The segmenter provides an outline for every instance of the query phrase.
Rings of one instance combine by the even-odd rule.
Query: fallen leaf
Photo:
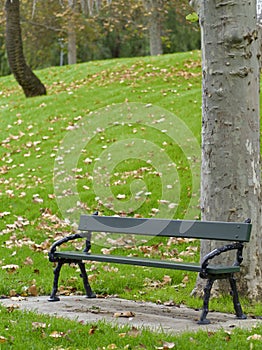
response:
[[[170,276],[166,275],[163,277],[163,283],[166,284],[170,284],[172,282],[172,278]]]
[[[4,212],[0,212],[0,217],[2,218],[3,217],[11,214],[11,213],[6,211]]]
[[[33,265],[33,261],[31,257],[27,257],[24,262],[25,265]]]
[[[131,330],[128,332],[128,336],[132,337],[136,337],[141,334],[141,330],[140,330],[133,326]]]
[[[111,249],[103,248],[101,249],[101,253],[105,255],[109,255],[110,254],[112,250]]]
[[[254,334],[250,336],[246,339],[249,340],[258,340],[262,341],[262,335],[258,334]]]
[[[2,270],[8,270],[9,272],[13,272],[18,269],[19,269],[19,266],[14,264],[8,264],[10,265],[6,265],[2,266]]]
[[[84,161],[84,163],[89,164],[91,164],[93,160],[90,158],[86,158]]]
[[[0,336],[0,343],[5,343],[7,340],[8,339],[3,336]]]
[[[25,300],[25,298],[20,296],[16,297],[17,296],[9,298],[13,301],[21,301]]]
[[[60,338],[66,335],[64,334],[66,333],[55,331],[53,331],[49,336],[53,338]]]
[[[114,317],[125,317],[127,318],[132,317],[136,316],[134,315],[136,314],[131,311],[125,311],[123,312],[116,312],[114,315]]]
[[[88,333],[90,335],[94,334],[97,329],[97,326],[93,325],[93,327],[92,325]]]
[[[171,342],[163,342],[163,348],[166,349],[173,349],[175,347],[175,343]]]
[[[16,296],[17,295],[16,290],[13,289],[9,291],[9,296],[12,297]]]
[[[107,272],[117,272],[120,270],[118,268],[107,265],[106,265],[102,267],[103,270]]]
[[[39,197],[39,194],[34,194],[33,197],[33,202],[36,203],[43,203],[43,199]]]
[[[183,283],[185,284],[189,282],[189,278],[187,274],[183,279],[182,282]]]
[[[40,329],[46,328],[46,323],[36,322],[32,322],[32,328],[35,329],[42,328]]]
[[[117,199],[125,199],[126,197],[126,195],[124,194],[118,194],[117,197]]]
[[[119,333],[119,337],[123,338],[126,337],[127,333]]]
[[[11,313],[12,312],[16,309],[19,309],[19,305],[15,304],[11,304],[5,307],[7,308],[5,309],[9,310],[7,311]]]
[[[171,301],[164,302],[163,305],[168,306],[176,306],[175,302],[173,300],[169,300]]]
[[[38,294],[37,288],[36,285],[31,285],[28,289],[28,293],[33,296],[37,296]]]

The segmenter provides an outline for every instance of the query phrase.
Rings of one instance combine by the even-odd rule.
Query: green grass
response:
[[[0,170],[0,243],[1,247],[0,270],[0,295],[29,295],[35,285],[39,295],[49,295],[52,284],[52,264],[48,262],[47,253],[50,246],[55,239],[73,231],[72,222],[77,221],[81,212],[93,213],[96,209],[102,214],[123,214],[147,217],[154,216],[195,219],[199,217],[199,199],[201,108],[201,71],[200,52],[194,52],[151,57],[102,61],[42,70],[36,73],[47,87],[48,95],[30,99],[25,98],[20,88],[11,76],[0,78],[1,165]],[[99,294],[113,294],[124,298],[162,303],[171,299],[177,304],[183,303],[190,307],[199,308],[202,304],[202,300],[189,296],[195,284],[196,274],[176,271],[164,271],[160,269],[136,268],[130,274],[130,267],[98,264],[93,264],[90,268],[92,288]],[[151,240],[144,242],[141,249],[141,242],[120,243],[117,237],[99,236],[92,249],[100,252],[103,247],[142,255],[142,248],[150,255],[161,257],[164,253],[185,260],[199,261],[199,242],[173,242]],[[63,339],[74,338],[75,347],[80,349],[83,343],[81,337],[89,332],[81,330],[81,336],[68,334],[62,321],[51,319],[45,322],[52,325],[45,330],[27,330],[29,341],[33,333],[35,343],[43,338],[51,342],[48,348],[56,348],[57,341],[48,336],[52,329],[61,329],[67,334]],[[115,329],[110,341],[120,348],[132,341],[130,348],[139,348],[139,344],[147,343],[148,348],[162,347],[160,337],[145,331],[142,338],[128,339],[119,337],[119,330]],[[68,293],[83,293],[83,285],[76,267],[63,267],[60,283]],[[23,335],[27,322],[33,322],[34,314],[21,315],[15,311],[12,315],[23,318],[20,329],[16,323],[7,322],[0,335],[6,336],[8,340],[2,346],[16,347],[12,336],[14,327]],[[233,313],[231,297],[225,296],[210,300],[211,309]],[[252,315],[262,315],[261,305],[242,300],[244,311]],[[110,326],[100,324],[91,341],[98,335],[108,337]],[[222,331],[216,335],[209,337],[216,344],[225,343],[225,335]],[[195,349],[208,334],[204,333],[189,345]],[[181,344],[192,335],[175,339],[175,344]],[[241,335],[232,336],[230,343],[235,345]],[[1,309],[2,316],[7,318],[6,311]],[[68,323],[68,329],[78,326]],[[24,341],[24,349],[31,347]],[[89,348],[99,348],[92,343]],[[40,342],[35,348],[42,349]],[[241,349],[240,341],[236,348]]]
[[[13,290],[20,295],[26,287],[36,283],[39,293],[49,294],[53,276],[48,269],[47,250],[55,238],[69,233],[73,228],[64,221],[66,215],[77,221],[81,210],[91,213],[97,209],[103,214],[122,214],[146,216],[163,216],[181,218],[187,215],[191,218],[199,218],[199,158],[190,159],[191,155],[195,156],[195,151],[190,149],[190,140],[181,141],[182,132],[187,132],[198,146],[200,135],[201,66],[199,51],[185,54],[166,55],[161,58],[144,58],[103,61],[43,70],[37,73],[48,89],[48,95],[26,100],[13,77],[0,78],[1,104],[1,128],[2,144],[0,155],[2,161],[0,183],[1,196],[0,211],[2,215],[0,222],[2,233],[0,240],[2,248],[1,265],[16,264],[19,268],[2,270],[3,277],[0,283],[0,294],[7,295]],[[99,177],[105,162],[110,172],[110,192],[104,193],[108,186]],[[98,266],[99,278],[94,281],[94,288],[102,289],[101,283],[108,275]],[[122,106],[127,100],[134,114],[133,119]],[[170,129],[169,122],[174,122],[175,137],[168,131],[163,133],[161,128]],[[77,197],[64,195],[64,191],[69,191],[76,185]],[[151,271],[152,277],[160,278],[163,271],[158,273]],[[111,282],[109,292],[113,292],[117,283]],[[144,104],[153,105],[147,109],[139,110]],[[100,249],[109,242],[98,242]],[[72,272],[65,272],[65,283]],[[28,256],[32,258],[32,264],[25,263]],[[164,112],[166,121],[159,122]],[[81,281],[76,284],[83,291]],[[176,272],[171,278],[177,280]],[[113,110],[104,109],[109,105]],[[124,194],[125,198],[116,198]],[[147,271],[140,276],[147,276]],[[186,248],[181,246],[181,252]]]
[[[0,306],[1,323],[0,334],[0,349],[19,349],[23,350],[34,349],[40,350],[51,349],[83,349],[87,350],[110,349],[146,349],[151,350],[160,349],[208,349],[212,348],[217,349],[260,349],[262,342],[258,338],[262,331],[261,326],[248,330],[235,329],[229,332],[221,330],[217,332],[200,331],[196,333],[191,333],[187,332],[180,335],[165,334],[159,328],[159,332],[153,332],[145,328],[141,329],[133,328],[126,326],[120,327],[102,322],[94,324],[83,324],[82,322],[66,320],[59,318],[37,315],[31,312],[22,312],[11,308],[7,309]]]

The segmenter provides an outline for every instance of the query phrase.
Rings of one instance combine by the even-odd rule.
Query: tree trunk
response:
[[[150,45],[150,54],[151,56],[156,55],[161,55],[163,52],[162,44],[161,31],[161,18],[162,0],[144,0],[144,5],[147,12],[148,24],[149,35]]]
[[[199,16],[202,38],[202,60],[203,70],[202,103],[202,162],[201,185],[201,200],[202,220],[234,221],[241,222],[250,217],[253,225],[250,242],[244,247],[244,258],[238,283],[241,293],[251,299],[262,299],[262,259],[260,165],[260,134],[259,111],[259,47],[258,32],[256,24],[256,1],[236,0],[229,1],[219,0],[200,0],[195,2]],[[213,242],[201,242],[201,257],[216,247]],[[196,295],[202,286],[203,282],[199,278],[194,292]],[[224,284],[218,282],[217,291],[221,294],[224,290]],[[227,263],[231,257],[223,258],[223,263]]]
[[[75,8],[76,4],[75,0],[68,0],[68,6],[69,8],[67,21],[68,21],[67,27],[68,39],[68,63],[69,65],[76,64],[77,60],[77,49],[76,40],[75,19]]]
[[[76,64],[77,60],[77,56],[76,41],[76,34],[74,26],[69,26],[68,29],[68,63],[69,65]],[[74,25],[72,20],[71,24]]]
[[[46,88],[27,65],[24,57],[23,50],[21,30],[20,23],[20,13],[19,0],[6,0],[5,4],[6,18],[6,47],[9,65],[11,70],[20,86],[21,86],[24,92],[26,97],[32,97],[46,94]]]
[[[262,22],[262,0],[257,0],[256,3],[257,1],[256,7],[257,5],[257,20],[258,24],[260,24],[261,26]]]

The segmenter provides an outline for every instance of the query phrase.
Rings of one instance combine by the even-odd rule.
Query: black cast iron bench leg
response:
[[[96,294],[94,293],[93,292],[88,281],[88,277],[86,272],[85,265],[83,262],[78,262],[79,267],[81,272],[80,276],[82,277],[84,286],[86,293],[87,298],[96,298]]]
[[[58,283],[60,272],[61,269],[64,263],[64,261],[60,260],[57,265],[55,269],[54,270],[54,279],[52,292],[49,299],[47,300],[51,302],[58,301],[60,300],[60,298],[56,296],[56,295],[58,288]]]
[[[209,301],[212,287],[215,280],[216,279],[208,279],[207,282],[206,286],[204,289],[204,295],[203,308],[201,316],[199,321],[197,323],[201,325],[210,324],[210,322],[206,317],[209,311]]]
[[[247,318],[245,314],[244,316],[242,309],[239,299],[236,283],[236,280],[234,276],[232,274],[229,278],[231,289],[231,293],[233,300],[234,308],[236,313],[236,317],[239,319],[245,319]]]

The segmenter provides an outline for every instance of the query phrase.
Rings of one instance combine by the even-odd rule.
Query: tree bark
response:
[[[67,31],[68,37],[68,54],[67,52],[68,59],[68,63],[69,65],[76,64],[77,62],[77,43],[75,24],[75,7],[76,5],[75,0],[68,0],[68,8],[69,6],[68,19]]]
[[[161,14],[162,0],[144,0],[144,6],[147,12],[148,24],[149,35],[150,47],[150,55],[152,56],[157,55],[161,55],[163,52],[162,44],[161,31]]]
[[[69,65],[76,64],[77,62],[77,56],[76,39],[76,35],[75,28],[73,27],[68,27],[68,63]],[[71,23],[73,24],[73,20]]]
[[[8,60],[10,68],[15,78],[24,91],[26,97],[32,97],[46,94],[46,90],[45,87],[38,78],[27,65],[24,56],[23,50],[21,30],[20,23],[20,13],[19,0],[6,0],[5,4],[6,18],[6,47]]]
[[[202,66],[203,70],[202,101],[202,162],[201,185],[201,202],[202,220],[235,221],[240,222],[250,217],[253,225],[251,236],[251,242],[244,247],[244,258],[238,283],[241,293],[251,299],[262,300],[262,250],[261,223],[260,152],[259,91],[259,61],[260,51],[256,21],[256,1],[236,0],[227,1],[223,0],[200,0],[194,2],[199,15],[202,39]],[[208,241],[201,243],[201,258],[218,245]],[[217,292],[223,293],[225,287],[224,283],[217,283]],[[203,283],[199,278],[194,293],[198,294]],[[233,256],[223,257],[222,263],[227,263]]]

